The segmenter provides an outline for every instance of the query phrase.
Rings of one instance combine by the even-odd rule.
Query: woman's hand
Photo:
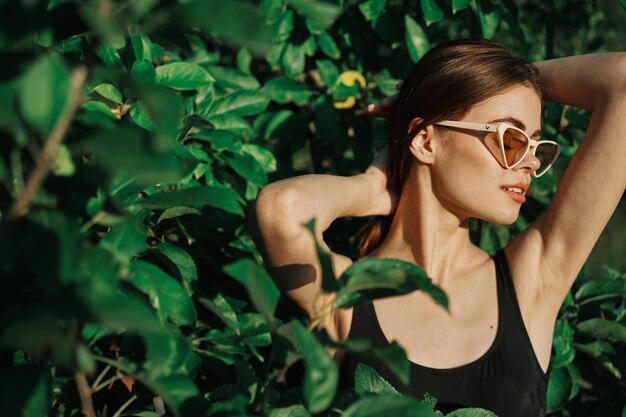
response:
[[[374,117],[387,117],[390,113],[391,109],[396,101],[398,94],[393,95],[384,99],[379,103],[375,104],[370,104],[366,106],[365,113],[367,116]],[[398,83],[395,88],[399,91],[403,83]]]

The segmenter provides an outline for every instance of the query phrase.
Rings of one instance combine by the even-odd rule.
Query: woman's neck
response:
[[[413,177],[408,178],[399,199],[390,229],[383,243],[367,256],[385,258],[394,258],[415,263],[424,269],[433,282],[440,284],[448,278],[468,268],[468,263],[475,264],[482,262],[487,254],[470,242],[467,218],[463,218],[453,213],[442,204],[442,197],[435,196],[429,169],[425,166],[420,166]]]

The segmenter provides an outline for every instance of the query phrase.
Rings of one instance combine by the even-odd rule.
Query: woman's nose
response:
[[[531,146],[523,159],[516,168],[520,169],[524,168],[528,168],[530,172],[534,172],[539,168],[541,163],[539,159],[535,155],[536,146]]]

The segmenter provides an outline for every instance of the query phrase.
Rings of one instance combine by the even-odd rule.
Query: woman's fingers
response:
[[[390,111],[394,104],[397,99],[397,94],[383,99],[380,103],[367,105],[366,109],[365,114],[371,117],[383,116],[388,116]],[[396,85],[396,90],[400,91],[402,84],[401,82]]]

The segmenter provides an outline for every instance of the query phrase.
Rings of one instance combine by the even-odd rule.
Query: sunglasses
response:
[[[532,139],[522,130],[507,123],[489,124],[453,121],[442,121],[434,124],[440,126],[453,127],[472,130],[490,132],[485,138],[485,144],[487,148],[501,165],[508,169],[515,167],[524,159],[531,147],[533,155],[539,159],[541,165],[531,175],[538,177],[542,176],[552,165],[557,158],[560,152],[560,148],[559,144],[553,141],[545,140],[537,141]]]

